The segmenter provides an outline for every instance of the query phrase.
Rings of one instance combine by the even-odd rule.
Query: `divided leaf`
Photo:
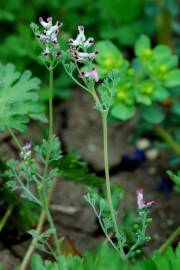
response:
[[[30,119],[38,119],[45,122],[46,119],[42,112],[42,106],[38,102],[38,95],[36,91],[39,87],[41,81],[37,78],[33,77],[30,71],[26,71],[21,74],[17,72],[13,64],[2,65],[1,63],[0,68],[0,108],[1,106],[0,115],[0,131],[5,131],[8,127],[16,129],[23,132],[27,129],[27,124]]]

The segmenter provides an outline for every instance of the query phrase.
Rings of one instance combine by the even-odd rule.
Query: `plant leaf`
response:
[[[0,108],[1,106],[0,115],[0,131],[4,131],[9,127],[16,129],[23,132],[27,129],[27,124],[31,118],[35,119],[39,119],[42,121],[47,121],[42,112],[42,108],[38,102],[38,95],[36,91],[39,87],[41,81],[37,78],[33,77],[30,71],[26,71],[21,74],[17,72],[13,64],[2,65],[1,63],[0,68]]]

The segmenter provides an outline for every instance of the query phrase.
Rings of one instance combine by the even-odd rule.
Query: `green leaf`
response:
[[[153,100],[161,102],[165,100],[169,95],[169,92],[167,91],[168,90],[162,87],[158,86],[157,87],[153,94]]]
[[[171,55],[171,49],[167,46],[163,45],[160,45],[156,46],[153,50],[153,52],[155,56],[158,60],[161,60],[163,58]]]
[[[180,101],[178,101],[172,105],[171,110],[172,112],[180,116]]]
[[[142,106],[141,109],[141,117],[148,122],[152,124],[156,124],[162,122],[164,120],[165,116],[163,112],[158,107],[154,106]]]
[[[39,257],[41,256],[37,254],[33,254],[31,264],[32,270],[44,270],[45,269],[43,265],[43,261],[41,257]]]
[[[139,39],[136,41],[135,48],[135,54],[138,56],[142,56],[144,53],[149,52],[150,52],[151,45],[150,40],[147,36],[143,35],[141,35]]]
[[[135,111],[136,111],[135,106],[128,106],[124,104],[120,103],[118,104],[117,104],[112,108],[111,113],[112,115],[118,119],[122,120],[126,120],[130,118],[134,115]]]
[[[168,87],[175,87],[180,85],[180,71],[179,69],[175,69],[173,70],[168,72],[165,79],[165,86]]]
[[[145,105],[151,105],[152,103],[152,102],[151,98],[147,95],[143,94],[138,91],[135,91],[135,97],[137,102]]]
[[[101,41],[96,44],[96,50],[100,51],[96,59],[96,60],[100,67],[102,73],[106,74],[107,73],[114,68],[120,68],[123,64],[124,63],[124,59],[121,53],[117,47],[110,41]]]
[[[2,131],[6,130],[8,126],[9,127],[16,129],[23,132],[27,129],[27,124],[31,118],[36,119],[40,119],[41,121],[45,121],[45,118],[42,113],[42,107],[38,104],[37,99],[38,101],[38,95],[36,91],[39,87],[41,81],[37,78],[32,77],[31,72],[27,71],[21,74],[15,70],[15,66],[12,64],[8,64],[6,65],[0,65],[0,108],[1,106],[0,115],[0,123],[1,121],[0,130]]]

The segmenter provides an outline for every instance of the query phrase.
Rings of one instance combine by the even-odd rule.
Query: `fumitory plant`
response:
[[[119,253],[122,258],[127,258],[139,253],[141,251],[137,248],[150,238],[146,236],[146,230],[147,226],[150,221],[147,217],[151,206],[153,202],[145,203],[143,199],[143,189],[137,191],[137,199],[139,215],[137,224],[135,231],[134,243],[129,249],[128,253],[125,254],[124,249],[127,245],[127,241],[125,233],[122,229],[121,225],[118,221],[119,204],[117,202],[118,198],[118,194],[114,195],[114,201],[112,194],[109,174],[108,151],[107,124],[107,120],[114,98],[117,93],[116,88],[121,79],[118,69],[111,70],[106,78],[101,83],[100,81],[98,72],[93,62],[98,54],[98,50],[92,51],[91,48],[94,42],[93,38],[86,39],[83,26],[79,26],[78,29],[79,33],[75,39],[71,38],[69,41],[71,58],[68,62],[69,55],[65,52],[62,58],[62,63],[67,73],[74,81],[91,95],[95,103],[95,107],[98,111],[101,117],[103,130],[104,165],[105,169],[106,189],[106,197],[101,197],[96,190],[92,190],[84,197],[91,205],[109,242],[115,249]],[[111,240],[113,235],[116,239],[115,241]]]
[[[2,68],[3,75],[2,76],[1,94],[2,98],[1,130],[8,129],[19,149],[20,154],[19,159],[11,159],[7,163],[6,177],[9,179],[8,186],[12,191],[18,191],[21,197],[30,201],[42,210],[36,230],[29,231],[33,238],[20,267],[21,270],[25,270],[27,267],[34,248],[38,248],[42,251],[52,256],[57,263],[60,263],[61,247],[62,239],[59,239],[51,213],[48,206],[50,200],[58,177],[62,174],[61,169],[61,159],[63,163],[60,140],[54,135],[53,126],[53,73],[57,65],[61,62],[65,70],[72,80],[89,93],[94,100],[96,108],[101,116],[103,131],[103,138],[106,194],[99,193],[97,189],[90,189],[85,198],[91,205],[109,242],[118,253],[123,260],[139,254],[140,249],[144,242],[150,240],[146,233],[146,229],[150,221],[148,215],[153,201],[148,203],[144,201],[142,188],[137,191],[137,197],[138,215],[134,222],[133,236],[129,243],[118,216],[119,210],[119,200],[121,195],[117,189],[112,190],[109,175],[108,153],[107,120],[116,92],[116,87],[119,82],[120,78],[118,70],[111,70],[105,79],[100,81],[98,72],[93,62],[99,52],[90,50],[94,42],[93,38],[86,39],[83,26],[78,27],[79,33],[75,39],[71,38],[69,42],[70,47],[68,51],[61,50],[58,37],[62,24],[58,20],[54,25],[50,16],[45,22],[40,16],[39,20],[42,30],[35,23],[31,23],[31,28],[41,49],[40,59],[47,70],[49,74],[49,97],[48,138],[43,140],[42,144],[33,146],[29,138],[26,144],[22,145],[14,132],[14,128],[24,133],[27,127],[27,123],[31,117],[46,122],[40,106],[36,103],[38,96],[34,90],[39,87],[39,79],[31,79],[31,73],[25,72],[20,78],[20,74],[16,72],[13,65],[8,65]],[[46,216],[50,228],[42,233],[42,228]],[[53,238],[53,245],[47,240],[51,235]]]
[[[116,59],[106,59],[101,50],[102,42],[93,50],[94,39],[85,37],[84,26],[78,26],[78,36],[69,39],[69,51],[63,51],[60,46],[59,35],[62,25],[58,20],[54,25],[51,16],[46,21],[40,17],[39,21],[41,26],[31,22],[31,28],[42,51],[40,58],[49,75],[49,97],[48,138],[43,140],[42,144],[34,146],[29,139],[25,145],[21,145],[13,130],[25,131],[30,118],[46,121],[41,109],[36,102],[38,97],[35,91],[39,86],[39,80],[31,77],[30,72],[24,72],[22,76],[16,72],[13,65],[8,65],[2,68],[3,75],[0,74],[3,82],[0,86],[1,102],[2,111],[0,116],[1,122],[0,130],[8,129],[19,149],[20,156],[17,160],[13,159],[8,161],[6,175],[9,179],[8,187],[19,192],[20,196],[32,202],[39,207],[42,211],[36,230],[30,230],[33,239],[20,267],[21,270],[26,270],[34,248],[38,248],[54,258],[55,264],[48,264],[56,269],[61,269],[61,263],[65,263],[63,269],[67,269],[65,260],[61,256],[61,247],[62,241],[59,237],[48,205],[58,177],[63,174],[61,160],[67,165],[69,158],[63,159],[60,142],[54,133],[53,122],[53,76],[55,67],[60,63],[73,81],[90,95],[94,101],[95,108],[99,113],[102,123],[105,177],[105,194],[96,188],[89,188],[85,198],[92,207],[97,217],[108,242],[116,252],[122,261],[126,261],[139,254],[144,243],[151,239],[146,233],[147,226],[151,221],[149,214],[154,201],[145,201],[142,187],[136,191],[137,203],[137,214],[133,221],[131,238],[130,240],[120,218],[120,211],[119,206],[122,196],[118,189],[114,189],[110,182],[108,148],[108,119],[110,115],[120,119],[125,120],[133,116],[138,104],[143,112],[143,117],[147,119],[149,114],[156,102],[160,103],[169,96],[168,89],[179,84],[179,75],[180,71],[176,69],[177,63],[177,57],[173,56],[167,47],[159,46],[152,51],[148,38],[143,37],[136,43],[136,58],[131,66],[116,49]],[[50,228],[42,233],[42,226],[46,216]],[[53,236],[53,245],[48,240],[49,236]],[[77,261],[77,266],[82,263],[80,257]],[[43,264],[38,256],[38,258],[43,270]],[[157,119],[161,118],[157,112]],[[110,48],[113,44],[107,43]]]

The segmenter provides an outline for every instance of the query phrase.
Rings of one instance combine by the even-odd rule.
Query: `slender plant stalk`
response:
[[[180,225],[170,236],[163,244],[159,249],[159,251],[161,254],[175,241],[180,235]]]
[[[46,181],[46,179],[48,172],[48,168],[50,155],[51,143],[52,138],[53,134],[53,68],[52,65],[49,69],[49,130],[48,143],[48,147],[44,171],[43,176],[44,181]],[[59,243],[55,227],[51,214],[49,210],[47,198],[46,198],[47,196],[44,183],[43,184],[43,193],[45,204],[45,210],[46,216],[50,226],[54,231],[53,235],[54,241],[56,248],[57,255],[61,255],[59,253]]]
[[[159,125],[155,125],[155,129],[156,131],[161,137],[171,148],[174,152],[175,153],[178,155],[180,155],[180,144],[175,141],[170,133],[161,126]]]
[[[1,220],[0,223],[0,232],[1,232],[7,223],[7,222],[13,211],[15,206],[15,204],[11,204],[8,208]]]
[[[37,239],[33,238],[35,239],[32,239],[31,244],[30,244],[28,249],[25,255],[21,264],[20,270],[23,270],[27,269],[30,259],[33,253],[34,252],[36,247],[35,246],[37,243]],[[42,232],[44,223],[46,218],[46,214],[44,210],[42,211],[41,212],[40,216],[36,230],[39,234]],[[49,204],[52,197],[53,193],[53,192],[57,182],[57,180],[55,177],[53,180],[53,184],[51,190],[48,195],[48,202]]]
[[[44,180],[45,179],[47,175],[48,170],[48,166],[50,154],[50,148],[51,141],[53,134],[53,71],[52,67],[50,67],[49,72],[49,126],[48,143],[48,147],[46,159],[45,163],[45,167],[43,175]]]
[[[101,113],[102,117],[103,129],[103,142],[104,154],[104,158],[105,176],[106,182],[107,198],[111,215],[113,223],[115,233],[117,237],[119,236],[119,232],[118,227],[116,220],[116,218],[112,201],[111,189],[110,184],[109,169],[108,152],[108,136],[107,131],[108,133],[107,126],[107,114],[108,113],[105,112]],[[120,254],[123,259],[125,256],[124,251],[122,246],[120,249]]]
[[[50,155],[50,147],[51,141],[53,134],[53,69],[51,66],[49,69],[49,126],[48,143],[48,147],[43,176],[44,182],[46,178],[48,173],[48,167]],[[56,183],[56,178],[53,179],[52,187],[48,195],[48,200],[46,200],[47,194],[46,195],[44,188],[44,184],[42,187],[42,194],[44,198],[44,201],[46,201],[45,209],[43,210],[42,210],[38,224],[36,230],[39,233],[41,233],[46,217],[47,217],[49,223],[51,228],[55,229],[55,226],[49,210],[48,205],[51,199]],[[21,264],[20,270],[26,270],[29,263],[31,257],[35,249],[35,246],[37,242],[37,239],[33,239],[25,255]],[[57,235],[55,230],[55,232],[53,235],[57,253],[59,253],[59,243]]]
[[[21,151],[22,147],[21,144],[15,134],[13,130],[8,126],[9,127],[7,127],[9,132],[13,139],[20,151]]]
[[[24,270],[27,269],[28,265],[32,255],[35,250],[35,245],[37,244],[37,240],[38,239],[34,238],[33,239],[31,242],[21,264],[20,269],[20,270]],[[36,230],[39,234],[40,232],[41,234],[42,230],[45,220],[46,214],[45,216],[45,211],[42,211],[39,219],[38,225],[37,225]]]

